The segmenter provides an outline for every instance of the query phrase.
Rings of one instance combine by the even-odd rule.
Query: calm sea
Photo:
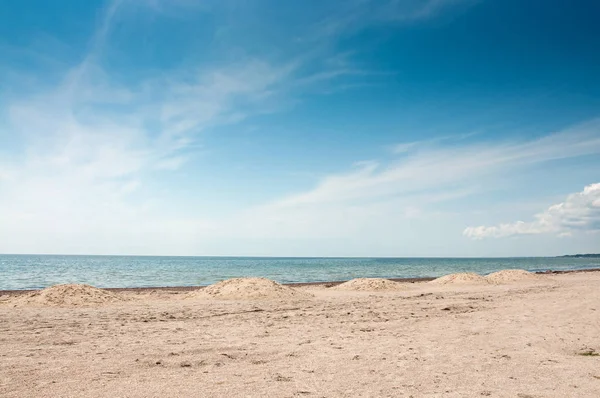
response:
[[[132,256],[71,256],[49,255],[0,255],[0,290],[41,288],[60,283],[85,283],[100,287],[196,286],[209,284],[228,278],[248,276],[259,276],[269,278],[282,283],[348,280],[357,277],[379,277],[396,278],[419,277],[435,277],[457,272],[475,272],[484,274],[507,268],[516,268],[534,271],[600,268],[600,258],[280,258],[232,257],[154,257]]]

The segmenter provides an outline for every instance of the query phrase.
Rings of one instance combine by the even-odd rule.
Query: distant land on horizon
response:
[[[570,258],[600,258],[600,253],[593,253],[589,254],[581,254],[565,255],[559,256],[557,257]]]

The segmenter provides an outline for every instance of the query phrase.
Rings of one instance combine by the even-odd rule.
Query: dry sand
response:
[[[600,273],[577,273],[547,276],[548,283],[536,281],[513,284],[452,285],[412,284],[412,290],[370,293],[311,288],[314,297],[304,300],[279,299],[263,300],[180,300],[188,291],[151,294],[147,291],[117,293],[128,301],[105,302],[94,306],[49,306],[29,305],[11,306],[18,297],[12,297],[0,304],[0,397],[384,397],[600,397],[600,296]]]
[[[409,289],[408,284],[395,282],[387,279],[379,278],[356,278],[333,287],[332,289],[350,291],[392,291]]]
[[[486,276],[486,279],[491,283],[497,284],[501,284],[515,282],[521,282],[525,281],[529,282],[538,281],[548,281],[545,277],[525,270],[515,269],[508,269],[492,273]]]
[[[55,285],[45,289],[29,293],[16,298],[10,301],[14,306],[84,306],[111,303],[125,300],[125,297],[116,294],[108,291],[83,284],[65,284],[61,285]]]
[[[312,295],[304,291],[295,289],[291,287],[284,286],[266,278],[254,278],[236,278],[222,281],[217,283],[190,293],[188,298],[212,298],[224,300],[250,300],[273,299],[303,299],[312,297]]]
[[[429,282],[429,283],[434,284],[440,285],[457,284],[468,284],[472,285],[479,284],[489,284],[488,280],[484,277],[475,273],[455,273],[457,274],[452,274],[441,277]]]

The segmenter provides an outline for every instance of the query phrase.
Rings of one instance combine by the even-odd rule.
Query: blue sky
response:
[[[484,0],[217,1],[159,0],[74,1],[9,0],[0,2],[0,253],[329,256],[528,256],[600,251],[600,29],[596,20],[600,7],[598,1]]]

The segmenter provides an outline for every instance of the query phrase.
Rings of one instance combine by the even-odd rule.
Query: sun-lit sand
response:
[[[490,283],[501,284],[506,283],[528,281],[528,282],[539,281],[546,281],[546,278],[544,276],[523,270],[515,269],[509,269],[507,270],[503,270],[489,274],[485,277]]]
[[[126,300],[126,297],[108,291],[83,284],[64,284],[62,285],[56,285],[42,290],[29,293],[18,297],[11,301],[14,305],[29,306],[27,305],[52,306],[86,306],[105,303],[116,302]]]
[[[230,300],[249,300],[272,299],[299,299],[313,297],[310,293],[284,286],[266,278],[255,278],[236,278],[222,281],[202,289],[192,292],[187,296],[190,298],[210,298]]]
[[[385,291],[404,290],[409,288],[408,283],[400,283],[381,278],[356,278],[333,287],[336,290],[359,291]]]
[[[0,294],[0,397],[422,397],[600,397],[600,272],[576,273],[538,277],[512,271],[501,274],[497,282],[487,283],[472,275],[445,279],[455,283],[412,283],[409,289],[377,289],[397,282],[364,279],[348,284],[361,291],[326,286],[291,287],[256,278],[232,280],[193,292],[182,289],[163,290],[107,291],[79,285],[60,286],[33,293]]]
[[[454,284],[489,284],[488,280],[482,276],[474,273],[458,273],[454,274],[446,275],[428,283],[441,285]]]

